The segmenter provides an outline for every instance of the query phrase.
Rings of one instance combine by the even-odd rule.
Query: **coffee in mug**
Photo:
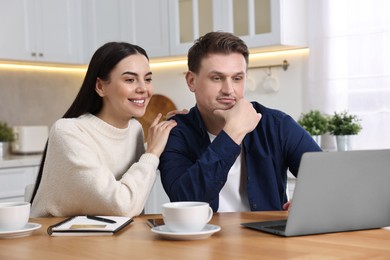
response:
[[[164,222],[168,230],[179,233],[187,233],[198,232],[202,230],[211,219],[213,215],[213,211],[209,204],[205,202],[182,201],[184,202],[176,202],[166,203],[162,205],[163,210],[162,214],[163,216]]]

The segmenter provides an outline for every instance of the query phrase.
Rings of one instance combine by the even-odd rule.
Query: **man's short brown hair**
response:
[[[230,33],[218,31],[219,32],[210,32],[199,38],[195,42],[193,46],[189,49],[187,57],[188,59],[188,69],[195,73],[199,72],[201,62],[203,58],[207,57],[207,55],[215,53],[227,54],[236,53],[242,54],[245,59],[247,65],[248,65],[249,55],[249,51],[247,46],[243,40],[236,36]]]

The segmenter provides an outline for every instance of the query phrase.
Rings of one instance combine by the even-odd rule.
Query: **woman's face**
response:
[[[96,115],[101,119],[112,125],[120,128],[127,127],[129,120],[133,117],[142,117],[153,93],[152,80],[152,73],[147,59],[144,55],[136,54],[125,58],[118,63],[111,72],[109,76],[109,80],[105,81],[98,79],[96,83],[96,90],[103,100],[102,110]]]

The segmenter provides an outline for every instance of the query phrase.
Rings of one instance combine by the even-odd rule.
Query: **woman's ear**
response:
[[[104,97],[105,95],[104,90],[103,83],[101,79],[97,78],[95,85],[95,90],[100,97]]]
[[[196,81],[194,72],[190,71],[188,71],[185,76],[186,81],[189,89],[191,92],[195,92],[195,79]]]

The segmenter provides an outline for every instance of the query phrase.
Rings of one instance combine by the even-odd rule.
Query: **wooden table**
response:
[[[61,220],[63,218],[42,218],[30,219],[30,222],[42,224],[42,228],[33,232],[32,236],[21,238],[0,240],[0,259],[135,259],[265,259],[390,259],[390,229],[379,229],[285,238],[241,227],[239,223],[246,222],[271,220],[286,217],[287,212],[246,212],[242,213],[216,213],[210,223],[221,226],[221,231],[204,240],[182,241],[163,240],[157,235],[150,231],[150,227],[146,223],[146,218],[159,217],[159,215],[144,215],[136,218],[132,224],[114,236],[90,237],[51,237],[45,232],[48,226]]]

